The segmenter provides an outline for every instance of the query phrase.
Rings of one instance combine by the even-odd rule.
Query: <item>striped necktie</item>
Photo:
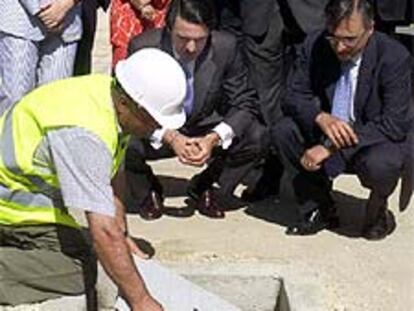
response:
[[[354,65],[353,61],[342,64],[342,70],[340,78],[336,84],[331,114],[336,117],[346,122],[350,121],[351,113],[352,95],[352,91],[351,70]]]
[[[342,70],[340,78],[336,84],[331,113],[334,116],[346,122],[349,122],[351,118],[352,92],[351,69],[355,64],[352,62],[347,62],[342,65]],[[324,164],[324,169],[327,175],[332,178],[336,177],[344,171],[346,167],[346,163],[342,157],[340,152],[335,152]]]

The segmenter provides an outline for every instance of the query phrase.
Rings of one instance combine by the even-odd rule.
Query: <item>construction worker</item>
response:
[[[67,208],[79,208],[85,212],[94,252],[107,273],[117,286],[132,310],[163,310],[161,305],[149,293],[132,259],[131,252],[140,252],[133,241],[129,238],[122,204],[120,200],[123,181],[122,169],[117,174],[130,133],[144,138],[161,126],[176,129],[185,123],[185,114],[181,106],[186,92],[186,80],[182,69],[171,56],[159,50],[150,48],[140,51],[117,65],[114,78],[102,75],[93,75],[57,81],[41,87],[31,92],[7,112],[0,120],[0,305],[15,305],[33,303],[68,295],[88,294],[89,286],[94,285],[94,276],[90,273],[94,268],[92,251],[84,239],[77,223],[69,213]]]

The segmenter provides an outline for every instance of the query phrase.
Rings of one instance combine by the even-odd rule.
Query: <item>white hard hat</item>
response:
[[[186,80],[185,75],[181,67],[175,59],[168,54],[156,48],[145,48],[136,52],[124,60],[119,61],[115,68],[115,74],[116,78],[126,92],[135,102],[141,106],[164,128],[176,129],[182,127],[186,120],[186,116],[183,107],[183,103],[186,93]]]

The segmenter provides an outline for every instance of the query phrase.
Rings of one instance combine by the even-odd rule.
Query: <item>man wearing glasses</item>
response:
[[[402,45],[385,35],[374,30],[372,5],[366,0],[330,0],[325,9],[326,30],[310,35],[304,43],[288,85],[287,100],[284,108],[286,117],[272,129],[273,140],[281,152],[285,166],[290,170],[296,197],[300,207],[301,220],[295,225],[287,229],[287,234],[300,235],[312,234],[339,223],[330,193],[333,178],[344,172],[355,172],[363,186],[371,190],[367,206],[362,234],[365,238],[374,240],[383,238],[393,230],[387,223],[387,199],[395,188],[404,166],[411,121],[410,106],[411,78],[411,64],[409,54]]]

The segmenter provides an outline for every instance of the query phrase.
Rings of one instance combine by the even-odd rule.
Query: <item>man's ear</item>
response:
[[[124,96],[120,95],[118,98],[118,106],[120,110],[124,111],[129,110],[129,106],[128,99]]]
[[[370,23],[369,30],[369,35],[372,35],[375,29],[375,21],[373,21]]]

